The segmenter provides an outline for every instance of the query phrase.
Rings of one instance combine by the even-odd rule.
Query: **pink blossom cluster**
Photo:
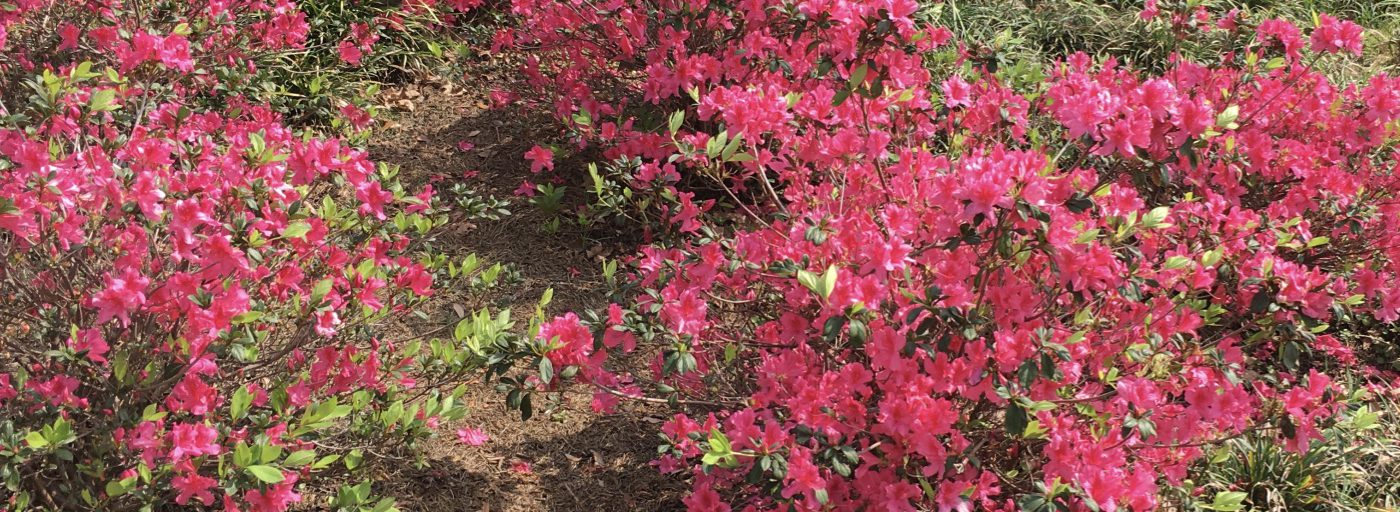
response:
[[[630,187],[666,190],[668,215],[680,235],[634,256],[636,304],[586,323],[570,313],[539,329],[554,367],[577,366],[579,379],[599,388],[593,406],[608,411],[623,398],[654,392],[719,409],[698,419],[680,413],[661,429],[669,440],[658,466],[694,475],[691,510],[1015,510],[1027,494],[1069,510],[1155,510],[1169,487],[1182,486],[1215,443],[1240,436],[1264,436],[1304,452],[1345,403],[1340,374],[1389,388],[1395,376],[1361,365],[1333,327],[1364,318],[1390,324],[1400,315],[1400,215],[1394,150],[1400,81],[1382,74],[1363,84],[1334,83],[1313,67],[1318,57],[1361,52],[1360,28],[1324,15],[1309,32],[1280,19],[1255,23],[1235,11],[1213,24],[1206,10],[1171,15],[1201,31],[1228,31],[1246,43],[1208,63],[1175,58],[1166,72],[1148,75],[1115,61],[1076,54],[1047,66],[1048,82],[1021,89],[953,43],[951,31],[917,23],[913,0],[698,1],[618,0],[585,9],[568,2],[516,0],[518,26],[498,33],[498,46],[528,48],[529,100],[568,120],[580,142],[641,163]],[[739,220],[701,215],[681,183],[702,179],[728,194]],[[655,359],[648,373],[618,369],[607,358],[647,346]],[[957,63],[942,67],[924,57],[941,51]]]
[[[195,504],[232,511],[284,511],[302,500],[299,484],[331,468],[356,469],[366,444],[385,450],[419,441],[439,422],[459,418],[465,410],[434,388],[417,390],[419,345],[393,343],[378,331],[380,323],[407,313],[432,293],[440,274],[417,239],[443,221],[430,189],[410,193],[362,150],[341,139],[297,132],[270,108],[228,93],[221,81],[247,79],[254,56],[301,45],[309,29],[306,15],[291,1],[141,2],[148,11],[112,10],[106,2],[51,2],[34,0],[0,8],[0,74],[6,76],[0,98],[0,344],[0,450],[8,489],[0,494],[2,508],[121,510]],[[5,47],[54,23],[60,23],[63,48]],[[372,34],[357,26],[358,44],[372,44]]]

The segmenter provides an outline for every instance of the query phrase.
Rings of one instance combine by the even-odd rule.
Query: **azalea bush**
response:
[[[464,48],[444,28],[465,24],[481,0],[415,0],[404,2],[289,1],[244,1],[205,3],[163,1],[113,4],[99,1],[59,2],[44,0],[18,3],[16,9],[6,9],[4,34],[0,40],[9,52],[0,61],[11,84],[46,65],[100,58],[121,60],[123,73],[135,70],[149,55],[186,73],[178,76],[137,74],[164,87],[179,87],[189,100],[211,108],[226,108],[225,98],[242,97],[283,114],[290,125],[326,129],[363,129],[373,113],[372,100],[380,84],[401,82],[409,78],[454,73],[451,63]],[[21,88],[7,87],[0,95],[23,94]],[[202,68],[194,70],[196,56]]]
[[[450,220],[430,188],[408,191],[397,181],[397,168],[375,164],[346,140],[300,131],[269,106],[243,95],[239,83],[257,73],[250,63],[279,52],[301,49],[308,30],[306,15],[293,2],[139,3],[124,5],[32,1],[6,4],[0,16],[0,249],[0,502],[6,510],[153,510],[181,506],[261,511],[283,511],[302,501],[311,484],[351,483],[334,496],[310,505],[340,510],[392,510],[394,503],[351,475],[377,459],[411,463],[438,425],[464,416],[461,383],[492,362],[489,352],[510,345],[491,329],[509,328],[510,322],[429,331],[417,336],[396,335],[438,287],[492,283],[501,270],[475,260],[450,261],[434,247],[433,231]],[[347,132],[363,128],[363,111],[344,111]]]
[[[692,407],[664,424],[658,468],[693,477],[692,510],[1236,510],[1280,503],[1218,466],[1249,455],[1248,442],[1282,447],[1276,457],[1306,456],[1315,445],[1352,454],[1355,419],[1376,397],[1393,394],[1394,374],[1372,366],[1349,340],[1361,328],[1385,333],[1400,318],[1396,122],[1400,115],[1400,80],[1381,73],[1359,83],[1333,83],[1318,68],[1362,55],[1363,28],[1323,13],[1308,27],[1196,1],[1148,1],[1139,19],[1178,37],[1234,39],[1240,49],[1193,60],[1176,55],[1159,74],[1079,53],[1025,66],[995,66],[956,41],[950,29],[918,23],[913,0],[759,2],[622,0],[585,8],[566,2],[516,0],[517,26],[497,33],[497,46],[527,50],[525,100],[560,118],[580,146],[596,145],[611,163],[593,169],[594,190],[605,213],[646,209],[669,236],[629,260],[631,273],[616,280],[631,297],[602,311],[560,316],[540,327],[537,341],[548,344],[536,391],[559,391],[570,379],[594,386],[593,408],[604,412],[631,398]],[[1386,492],[1360,490],[1356,502],[1374,506]],[[628,352],[651,358],[647,368],[629,364]]]

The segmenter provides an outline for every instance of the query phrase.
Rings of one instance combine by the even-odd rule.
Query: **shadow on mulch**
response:
[[[657,427],[634,416],[590,417],[582,429],[568,434],[552,433],[541,435],[531,432],[514,441],[493,439],[489,445],[478,448],[461,447],[443,455],[444,446],[434,450],[428,468],[400,471],[378,482],[386,491],[394,493],[405,510],[442,511],[587,511],[591,510],[642,511],[684,510],[678,499],[685,485],[661,474],[647,463],[653,455],[655,442],[643,438]],[[516,466],[523,462],[529,465],[529,473],[521,472]]]
[[[484,91],[445,93],[433,86],[419,91],[413,112],[400,112],[394,127],[377,135],[369,147],[372,160],[399,165],[404,185],[412,191],[431,183],[439,197],[452,201],[451,187],[460,183],[481,196],[508,200],[510,214],[498,220],[465,219],[456,214],[453,224],[437,235],[438,249],[461,256],[474,252],[488,264],[502,262],[515,266],[525,282],[505,295],[495,294],[488,305],[499,308],[519,303],[531,307],[545,288],[554,288],[554,309],[565,311],[599,306],[605,291],[600,275],[601,255],[610,253],[571,222],[571,211],[559,212],[560,229],[549,232],[544,228],[553,216],[530,204],[528,198],[514,195],[524,182],[543,185],[555,177],[588,176],[580,159],[557,161],[555,173],[532,174],[522,155],[538,142],[558,136],[545,130],[558,124],[548,118],[510,108],[490,109]],[[583,186],[568,183],[565,205],[579,204]],[[474,146],[465,152],[457,147],[464,141]]]
[[[421,84],[390,92],[400,109],[394,122],[377,132],[369,147],[372,160],[400,166],[402,181],[412,192],[431,182],[437,194],[450,200],[449,188],[461,182],[481,195],[509,199],[511,215],[498,220],[468,220],[455,213],[453,222],[432,240],[436,249],[458,259],[474,252],[487,265],[504,262],[519,272],[518,280],[485,291],[442,289],[425,309],[429,322],[405,326],[411,335],[456,319],[459,310],[511,308],[518,322],[529,316],[546,287],[555,290],[548,314],[605,307],[607,290],[601,275],[601,258],[623,248],[606,249],[569,221],[572,212],[561,212],[560,230],[549,232],[542,228],[551,216],[513,194],[525,180],[543,184],[551,174],[532,174],[522,155],[539,141],[559,140],[554,120],[510,110],[489,108],[488,89],[452,91],[436,85]],[[601,416],[588,412],[587,399],[572,401],[569,407],[540,413],[523,423],[516,412],[505,410],[503,397],[488,384],[476,380],[465,398],[472,412],[460,425],[443,426],[442,435],[427,445],[428,465],[420,470],[406,463],[381,462],[376,492],[396,498],[401,509],[415,511],[493,511],[680,510],[687,483],[661,474],[647,463],[654,459],[660,420],[668,413],[648,405],[634,405],[613,415]],[[471,76],[472,83],[498,83],[511,77],[506,62],[483,63]],[[492,440],[477,448],[460,444],[451,433],[464,425],[482,429]],[[560,159],[555,172],[560,176],[587,176],[581,159]],[[564,204],[576,204],[585,187],[574,183]],[[457,145],[465,140],[473,147],[464,151]]]

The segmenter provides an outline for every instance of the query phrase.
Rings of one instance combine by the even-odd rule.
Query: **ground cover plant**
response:
[[[375,460],[404,471],[435,437],[471,447],[491,443],[491,433],[458,427],[469,392],[493,387],[503,408],[531,422],[567,406],[613,415],[637,404],[666,408],[653,467],[692,489],[677,505],[692,510],[1386,510],[1397,506],[1395,327],[1400,314],[1400,203],[1396,203],[1400,81],[1391,71],[1397,15],[1387,3],[1176,0],[1039,2],[549,0],[362,2],[235,0],[214,2],[0,2],[0,438],[0,500],[8,510],[323,509],[392,511],[397,503],[364,475]],[[558,122],[520,154],[515,198],[478,195],[469,177],[420,180],[367,156],[384,114],[375,83],[421,79],[429,74],[461,76],[453,86],[489,90],[490,110],[543,113]],[[492,293],[497,281],[523,282],[512,267],[450,256],[437,233],[504,219],[520,206],[538,209],[543,236],[573,228],[630,246],[600,266],[613,300],[553,315],[547,290],[532,311],[459,311],[448,321],[423,312],[445,293]],[[462,69],[465,57],[522,61],[517,80],[495,81]]]

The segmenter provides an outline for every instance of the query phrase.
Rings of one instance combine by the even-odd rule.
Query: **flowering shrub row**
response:
[[[1158,76],[1079,54],[1048,65],[1046,83],[1025,83],[977,65],[945,29],[918,24],[913,0],[700,1],[620,0],[586,8],[569,2],[515,0],[519,26],[497,33],[497,46],[528,50],[529,98],[565,120],[582,144],[598,144],[629,173],[615,180],[595,174],[599,191],[624,187],[628,197],[656,198],[675,237],[632,258],[636,303],[595,315],[564,315],[541,327],[550,368],[576,368],[578,379],[597,387],[593,407],[609,411],[621,398],[655,394],[715,411],[695,418],[680,413],[665,425],[660,469],[694,474],[693,510],[1085,510],[1156,510],[1167,495],[1190,509],[1238,510],[1246,494],[1187,484],[1223,440],[1245,437],[1274,441],[1300,453],[1373,392],[1386,392],[1394,376],[1373,371],[1337,334],[1352,325],[1392,324],[1400,317],[1396,123],[1400,116],[1400,79],[1382,75],[1360,84],[1336,84],[1314,69],[1317,61],[1361,54],[1361,28],[1322,14],[1306,31],[1284,20],[1252,20],[1243,12],[1213,13],[1193,2],[1148,2],[1144,23],[1173,23],[1182,34],[1223,31],[1249,43],[1206,63],[1180,59]],[[624,372],[607,358],[646,347],[656,350],[650,372]],[[704,215],[719,207],[744,217]]]
[[[430,190],[407,191],[395,180],[396,170],[369,162],[366,153],[339,139],[297,133],[277,113],[238,94],[260,58],[301,48],[312,21],[290,1],[237,0],[220,2],[12,2],[0,9],[0,201],[0,503],[6,510],[152,510],[177,505],[220,507],[225,510],[282,511],[298,503],[307,480],[358,469],[371,457],[404,457],[440,423],[463,417],[462,389],[445,390],[482,364],[498,336],[483,340],[468,329],[449,339],[397,340],[386,335],[385,325],[410,313],[441,285],[471,273],[433,253],[425,236],[448,220]],[[374,501],[369,483],[342,491],[330,504],[333,509],[391,510],[392,500]],[[349,109],[350,126],[363,125],[362,112]]]

